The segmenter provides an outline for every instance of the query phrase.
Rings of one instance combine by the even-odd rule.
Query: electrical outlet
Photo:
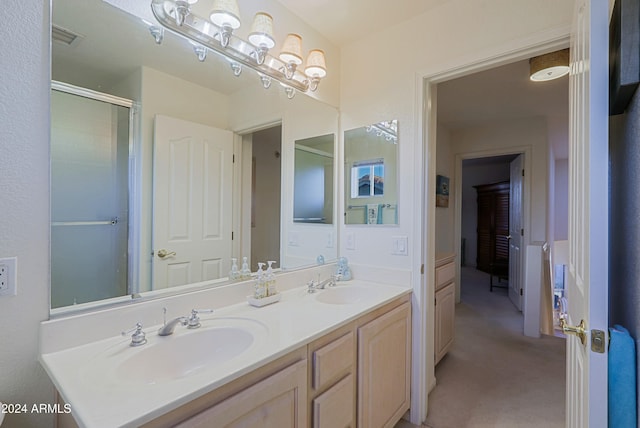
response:
[[[17,273],[17,257],[12,257],[10,258],[4,258],[0,259],[0,296],[15,296],[17,293],[16,281]]]

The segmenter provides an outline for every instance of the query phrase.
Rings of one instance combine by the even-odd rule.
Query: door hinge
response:
[[[525,175],[525,171],[526,170],[522,169],[522,174],[523,178]]]
[[[520,232],[522,237],[523,235],[524,237],[524,229],[522,228]]]
[[[524,289],[520,288],[520,296],[523,296],[523,290]]]
[[[235,154],[233,154],[232,157],[232,163],[235,163]]]
[[[232,230],[231,235],[231,240],[234,240],[234,233]]]
[[[421,264],[420,273],[423,274],[424,274],[424,264]]]

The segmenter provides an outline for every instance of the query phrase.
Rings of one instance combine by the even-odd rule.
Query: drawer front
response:
[[[313,428],[331,428],[354,427],[355,423],[354,380],[353,375],[350,374],[328,390],[313,400]]]
[[[441,287],[452,281],[455,277],[455,264],[452,262],[436,268],[435,278],[436,288],[437,289]]]
[[[345,335],[326,345],[313,352],[313,389],[320,390],[343,375],[351,369],[354,355],[354,336],[351,331]]]

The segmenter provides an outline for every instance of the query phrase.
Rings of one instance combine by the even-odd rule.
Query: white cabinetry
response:
[[[453,343],[455,327],[455,270],[454,255],[441,257],[436,260],[435,279],[435,328],[434,335],[435,363],[436,365],[449,350]]]

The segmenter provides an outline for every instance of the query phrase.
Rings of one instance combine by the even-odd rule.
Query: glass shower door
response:
[[[55,308],[121,296],[129,294],[128,279],[129,194],[129,125],[130,115],[128,107],[52,89],[51,115],[51,307]]]

